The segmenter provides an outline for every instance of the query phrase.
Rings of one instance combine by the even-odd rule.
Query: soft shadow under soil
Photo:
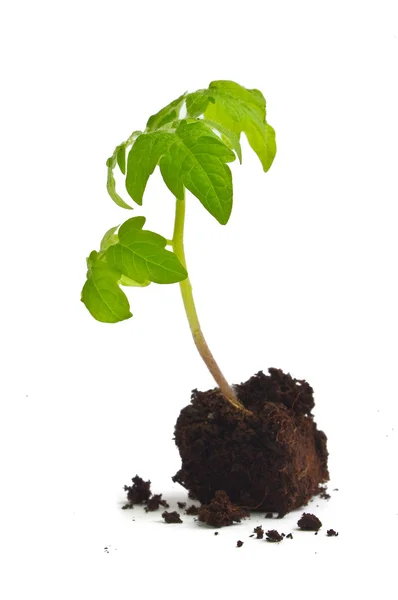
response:
[[[172,479],[190,491],[190,496],[199,500],[203,504],[207,504],[215,497],[217,490],[224,490],[234,504],[246,509],[277,512],[282,515],[307,503],[314,494],[319,493],[319,484],[326,482],[329,478],[327,459],[326,435],[318,429],[311,413],[314,407],[313,390],[306,381],[295,379],[278,369],[271,368],[267,376],[261,371],[244,383],[235,386],[235,390],[241,402],[251,413],[238,410],[223,398],[217,389],[204,392],[193,390],[191,403],[180,412],[175,429],[175,439],[182,461],[182,467]]]

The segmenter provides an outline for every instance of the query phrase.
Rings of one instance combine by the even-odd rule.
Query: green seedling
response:
[[[201,330],[188,273],[184,249],[185,189],[198,199],[207,211],[223,226],[227,223],[231,214],[233,198],[232,176],[228,164],[237,158],[242,162],[240,137],[243,132],[260,160],[264,171],[269,171],[276,153],[275,132],[266,120],[266,103],[261,91],[254,89],[247,89],[231,81],[213,81],[208,88],[184,94],[149,118],[145,131],[136,131],[124,142],[118,146],[107,162],[107,190],[115,203],[125,209],[133,209],[116,191],[115,169],[119,169],[125,178],[125,186],[128,194],[135,203],[141,206],[148,179],[158,165],[165,183],[176,199],[174,230],[171,241],[145,228],[145,217],[139,216],[131,218],[106,232],[101,242],[99,251],[92,251],[87,260],[88,272],[81,299],[93,317],[102,322],[113,323],[129,319],[132,315],[127,297],[121,287],[129,286],[144,287],[151,283],[164,284],[179,283],[185,310],[196,347],[224,397],[240,410],[245,410],[223,375],[208,346]]]

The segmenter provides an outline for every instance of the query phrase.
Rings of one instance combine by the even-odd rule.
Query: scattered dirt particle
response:
[[[297,523],[298,527],[303,530],[310,531],[318,531],[322,527],[322,523],[315,515],[308,513],[303,513],[302,517],[301,517]]]
[[[239,540],[237,542],[237,547],[242,547],[244,543],[243,541]]]
[[[145,510],[145,512],[158,510],[160,506],[162,506],[166,508],[169,508],[169,504],[165,501],[167,500],[162,499],[162,494],[156,494],[151,497],[151,498],[147,500]]]
[[[132,508],[136,504],[142,504],[147,502],[152,495],[150,489],[151,481],[145,481],[137,475],[132,479],[133,484],[134,485],[130,486],[125,485],[123,490],[127,492],[127,497],[128,503],[122,507],[123,509],[128,508]]]
[[[270,530],[266,532],[266,541],[269,542],[279,542],[283,540],[283,537],[279,533],[277,530]]]
[[[199,520],[208,524],[209,525],[217,527],[228,526],[233,524],[233,522],[240,522],[242,518],[249,516],[248,512],[232,504],[228,496],[225,491],[218,490],[213,499],[208,505],[203,505],[199,510]]]
[[[186,509],[186,514],[194,516],[199,514],[199,507],[195,506],[197,505],[192,504],[191,506]]]
[[[292,533],[290,533],[286,535],[286,538],[293,539],[293,537]]]
[[[272,512],[268,512],[265,514],[265,518],[273,518],[273,514]]]
[[[335,488],[335,489],[332,490],[334,491],[339,491],[339,488]]]
[[[178,507],[182,510],[185,509],[186,505],[186,502],[177,502]]]
[[[329,500],[331,497],[331,495],[325,491],[320,494],[320,498],[327,500]]]
[[[179,513],[175,511],[171,512],[165,511],[161,514],[167,524],[177,523],[181,523],[183,522],[180,517]]]
[[[260,526],[254,528],[254,534],[256,534],[256,538],[259,539],[263,539],[264,535],[264,531],[262,527]]]
[[[337,537],[339,535],[338,532],[337,533],[334,529],[331,529],[327,530],[327,536],[330,537],[335,536]]]
[[[213,535],[217,535],[215,536],[219,535],[219,532],[218,531],[213,533],[215,534]]]

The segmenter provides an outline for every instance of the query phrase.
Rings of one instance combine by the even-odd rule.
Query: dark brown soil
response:
[[[237,547],[242,547],[244,543],[243,541],[239,540],[237,542]]]
[[[199,514],[199,507],[196,507],[198,506],[192,504],[191,506],[186,509],[186,514],[188,515],[195,516]]]
[[[286,535],[286,538],[293,539],[293,537],[292,533],[290,533]]]
[[[265,514],[265,518],[273,518],[273,514],[272,512],[268,512]]]
[[[320,497],[321,498],[327,500],[328,500],[332,497],[331,496],[328,492],[325,491],[321,492]]]
[[[279,534],[280,533],[276,530],[270,530],[266,532],[266,541],[269,542],[279,542],[283,540],[283,535]]]
[[[199,521],[204,522],[211,526],[218,527],[228,526],[233,524],[233,522],[240,522],[242,518],[249,516],[248,512],[233,505],[225,491],[217,491],[214,498],[212,500],[208,505],[204,505],[199,508]]]
[[[297,523],[298,527],[303,530],[310,531],[318,531],[322,526],[322,524],[318,517],[312,514],[308,513],[303,513],[302,517],[301,517]]]
[[[147,500],[145,510],[145,512],[158,510],[160,506],[162,506],[166,508],[169,508],[169,504],[163,499],[162,498],[162,494],[156,494],[151,497],[151,498]]]
[[[161,514],[167,524],[182,523],[183,523],[178,512],[175,511],[171,512],[165,511]]]
[[[264,535],[264,531],[262,527],[260,526],[254,528],[254,533],[256,534],[256,538],[259,539],[263,539]]]
[[[236,393],[248,412],[238,410],[225,400],[217,389],[205,392],[193,391],[190,405],[186,406],[181,412],[175,427],[175,439],[182,461],[182,467],[172,479],[188,489],[190,495],[205,505],[211,501],[217,490],[224,489],[233,503],[246,509],[277,512],[280,516],[307,503],[317,491],[319,484],[328,481],[326,435],[318,430],[311,413],[314,407],[313,390],[306,381],[295,379],[277,369],[269,369],[269,375],[259,372],[245,383],[235,386]]]
[[[152,495],[152,492],[150,491],[151,481],[145,481],[137,475],[132,478],[133,485],[129,486],[125,485],[123,490],[127,492],[127,497],[128,503],[121,508],[125,509],[128,508],[132,508],[136,504],[142,504],[147,502]]]
[[[186,507],[186,502],[177,502],[178,507],[182,510],[183,509]]]
[[[331,529],[327,530],[327,536],[330,537],[335,536],[337,537],[339,535],[338,532],[337,533],[334,529]]]
[[[145,481],[137,475],[132,479],[133,485],[131,486],[124,485],[124,489],[127,493],[127,498],[128,502],[121,508],[126,509],[133,508],[135,504],[145,504],[145,512],[158,510],[162,506],[165,508],[169,508],[169,504],[162,498],[162,494],[155,494],[153,495],[150,489],[151,483],[149,480]]]

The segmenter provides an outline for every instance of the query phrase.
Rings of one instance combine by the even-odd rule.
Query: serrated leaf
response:
[[[201,90],[188,95],[186,100],[188,115],[197,117],[203,114],[205,120],[213,121],[225,127],[240,138],[240,134],[244,132],[252,148],[258,156],[265,171],[268,171],[274,159],[276,152],[275,130],[266,122],[266,104],[263,94],[257,89],[247,89],[232,81],[212,81],[207,90]]]
[[[275,131],[266,121],[266,104],[263,94],[258,90],[249,90],[232,81],[214,81],[209,85],[208,94],[215,102],[208,104],[204,114],[205,118],[220,123],[238,135],[245,133],[250,145],[261,161],[264,171],[268,171],[274,159],[276,152]]]
[[[119,243],[108,248],[106,255],[107,262],[111,267],[125,276],[141,284],[150,281],[161,284],[168,284],[178,282],[187,278],[187,272],[173,252],[165,249],[167,240],[161,236],[153,232],[141,229],[141,223],[134,223],[135,219],[130,219],[118,229]]]
[[[175,120],[179,115],[180,110],[183,104],[186,97],[186,92],[178,98],[170,103],[165,107],[155,114],[151,116],[148,120],[146,128],[148,132],[153,131]]]
[[[226,163],[234,161],[236,156],[214,133],[203,121],[191,122],[181,121],[175,133],[175,138],[160,162],[160,170],[167,186],[177,198],[182,199],[184,186],[196,196],[207,210],[222,224],[228,223],[232,208],[232,179],[231,172]]]
[[[157,132],[140,135],[136,140],[129,153],[127,163],[126,189],[131,197],[137,204],[142,205],[142,200],[148,179],[153,172],[160,158],[170,144],[173,134],[155,131]]]
[[[88,258],[88,265],[87,280],[84,285],[82,290],[81,299],[93,317],[97,320],[102,322],[113,323],[128,319],[132,316],[127,297],[117,284],[120,274],[109,267],[106,261],[100,260],[97,252],[93,251]]]
[[[234,153],[212,130],[204,121],[198,120],[190,121],[182,120],[174,132],[167,133],[158,131],[139,136],[129,154],[126,181],[127,190],[136,203],[141,204],[143,195],[148,179],[158,163],[165,182],[173,194],[179,199],[184,198],[184,186],[196,196],[207,210],[222,224],[227,223],[232,209],[232,179],[230,170],[226,163],[236,160]]]

